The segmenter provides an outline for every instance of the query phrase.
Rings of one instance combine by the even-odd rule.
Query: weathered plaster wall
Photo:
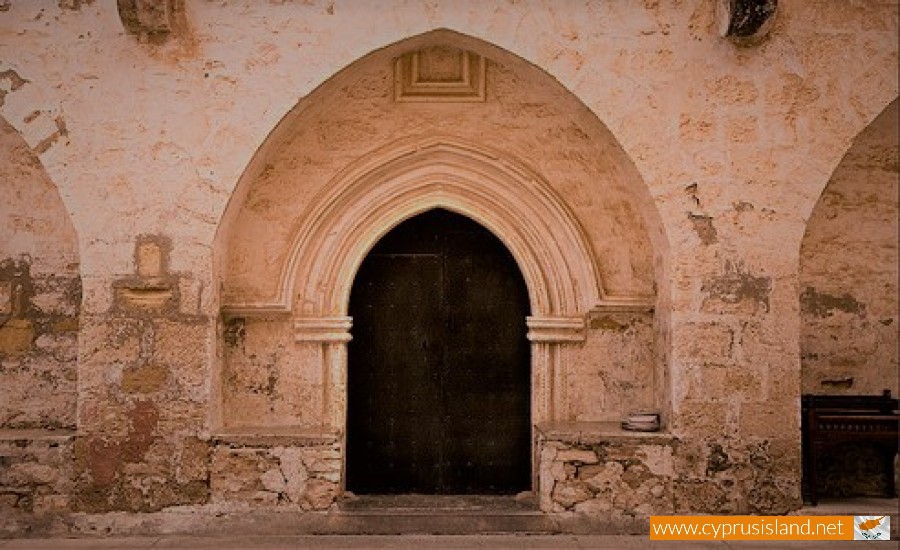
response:
[[[663,380],[658,380],[656,370],[658,344],[654,339],[652,314],[635,312],[607,312],[592,314],[588,319],[585,343],[573,354],[571,367],[567,374],[569,408],[566,420],[619,422],[631,412],[658,410],[665,399],[664,392],[666,388]]]
[[[897,396],[898,388],[898,221],[898,140],[900,136],[896,99],[857,138],[837,168],[811,216],[801,248],[800,294],[802,327],[801,334],[802,388],[804,393],[880,394],[886,388]]]
[[[301,99],[351,62],[399,40],[444,27],[493,44],[545,70],[593,112],[619,143],[641,178],[650,239],[654,245],[661,371],[671,387],[668,426],[678,438],[693,481],[682,487],[694,512],[749,508],[749,495],[719,478],[754,479],[761,470],[759,510],[774,512],[799,507],[800,282],[798,253],[808,217],[852,140],[897,96],[897,2],[781,2],[772,36],[756,48],[740,49],[716,36],[713,2],[407,2],[186,2],[188,33],[164,44],[143,44],[124,33],[113,2],[12,1],[0,17],[0,112],[38,154],[71,215],[79,236],[84,298],[80,328],[78,472],[87,485],[84,509],[148,508],[209,500],[207,471],[179,467],[177,458],[193,448],[199,464],[209,464],[201,437],[207,432],[217,331],[213,319],[219,306],[215,233],[229,201],[243,202],[238,182],[267,135]],[[171,241],[166,284],[177,282],[177,309],[153,281],[135,282],[135,248],[141,234]],[[167,366],[164,389],[129,395],[119,383],[125,369],[158,362]],[[149,314],[121,306],[116,288],[131,296],[148,293],[163,303]]]
[[[56,189],[33,152],[9,124],[0,118],[0,259],[0,429],[70,429],[75,427],[77,363],[77,339],[81,298],[77,237],[67,212]]]
[[[169,506],[202,503],[209,499],[209,441],[203,436],[209,408],[209,385],[206,353],[210,320],[200,313],[190,275],[173,271],[171,259],[174,244],[169,238],[156,235],[139,235],[133,252],[134,273],[109,280],[112,301],[105,312],[83,314],[79,360],[79,382],[78,437],[75,442],[76,483],[73,507],[89,511],[116,509],[140,511],[155,510]]]
[[[222,380],[223,402],[223,427],[254,427],[263,432],[285,426],[321,426],[325,424],[324,415],[321,344],[295,344],[293,323],[269,319],[251,319],[239,318],[226,322]]]

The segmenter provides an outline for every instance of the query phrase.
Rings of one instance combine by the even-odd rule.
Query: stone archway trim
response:
[[[359,265],[382,236],[404,220],[434,208],[444,208],[472,218],[498,236],[514,256],[528,287],[532,315],[526,320],[532,351],[533,422],[568,418],[567,374],[571,347],[585,342],[586,317],[592,310],[642,310],[652,308],[652,301],[643,296],[609,296],[604,289],[589,242],[573,214],[544,179],[518,160],[488,148],[476,147],[453,138],[434,136],[401,141],[368,155],[336,176],[313,203],[291,243],[287,260],[281,268],[277,295],[269,302],[231,303],[222,308],[225,316],[286,315],[293,321],[294,339],[300,345],[320,345],[325,428],[343,430],[346,404],[346,346],[351,337],[352,320],[347,313],[351,288]]]
[[[225,304],[222,311],[234,315],[290,313],[305,318],[345,316],[354,274],[368,250],[392,227],[408,218],[432,208],[445,208],[471,217],[496,234],[511,251],[522,270],[528,286],[533,315],[537,317],[582,316],[592,309],[610,307],[643,307],[653,302],[642,296],[610,296],[605,292],[588,241],[573,215],[542,178],[519,161],[486,148],[474,147],[444,136],[403,141],[370,154],[335,177],[305,217],[290,246],[288,259],[281,268],[277,293],[271,300]]]

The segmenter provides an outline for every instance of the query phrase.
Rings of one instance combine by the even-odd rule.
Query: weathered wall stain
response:
[[[837,296],[818,291],[812,287],[806,287],[801,294],[800,299],[803,312],[818,317],[828,317],[839,311],[857,315],[865,315],[865,305],[861,303],[848,293]]]
[[[718,235],[711,217],[704,215],[690,213],[687,218],[692,222],[693,228],[703,245],[710,245],[718,242]]]
[[[4,82],[8,87],[8,91],[5,86],[0,87],[0,108],[5,104],[5,98],[8,93],[17,90],[29,82],[23,78],[13,69],[7,69],[0,72],[0,82]]]
[[[725,271],[723,275],[706,279],[703,283],[701,290],[706,296],[703,303],[703,311],[719,311],[732,308],[734,306],[740,306],[753,312],[759,311],[768,313],[770,306],[769,302],[772,289],[772,282],[771,277],[753,275],[747,272],[738,264],[726,262]]]

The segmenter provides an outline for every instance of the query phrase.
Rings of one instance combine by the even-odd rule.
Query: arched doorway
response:
[[[526,333],[529,300],[526,285],[514,258],[498,238],[467,217],[436,208],[401,223],[378,242],[361,265],[352,288],[349,311],[354,320],[353,339],[348,348],[347,489],[358,494],[422,493],[427,494],[509,494],[531,489],[530,351]]]

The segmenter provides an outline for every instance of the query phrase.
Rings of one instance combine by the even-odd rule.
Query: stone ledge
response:
[[[224,428],[211,435],[212,444],[225,444],[235,446],[270,447],[279,446],[311,446],[335,444],[340,442],[340,433],[321,428],[295,427],[244,427]]]
[[[618,422],[549,422],[536,425],[536,432],[545,440],[576,444],[594,444],[606,442],[617,442],[667,444],[678,441],[678,437],[671,433],[664,430],[655,432],[640,432],[623,430]]]
[[[67,441],[73,439],[76,435],[75,430],[54,430],[32,429],[0,429],[0,441]]]

